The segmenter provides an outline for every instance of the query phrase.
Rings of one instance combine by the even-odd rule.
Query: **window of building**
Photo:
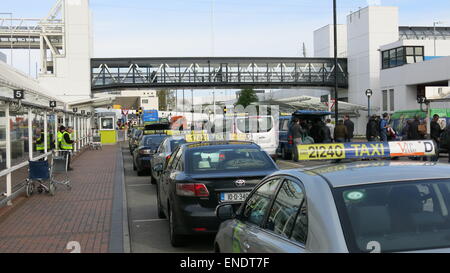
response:
[[[402,47],[396,48],[388,50],[382,52],[382,69],[386,69],[401,66],[405,64],[420,62],[424,61],[424,46],[404,46]]]
[[[385,112],[395,112],[395,96],[394,89],[390,89],[388,90],[382,90],[382,111]]]
[[[390,111],[393,112],[395,111],[395,102],[394,89],[390,89],[389,92],[389,99]]]
[[[382,106],[383,112],[386,112],[388,108],[388,95],[387,90],[383,90],[382,93]]]

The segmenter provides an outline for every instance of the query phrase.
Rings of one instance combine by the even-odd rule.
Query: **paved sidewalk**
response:
[[[29,253],[67,253],[72,251],[68,249],[68,242],[79,242],[81,253],[93,253],[120,252],[123,247],[122,194],[121,188],[123,167],[119,146],[104,146],[102,151],[87,151],[82,154],[72,163],[74,170],[69,173],[73,188],[70,192],[59,185],[55,197],[45,194],[35,194],[5,216],[0,218],[0,253],[10,252]],[[116,247],[111,251],[113,245]]]

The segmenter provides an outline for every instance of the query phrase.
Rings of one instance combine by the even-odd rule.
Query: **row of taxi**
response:
[[[250,142],[230,140],[194,142],[184,136],[170,136],[166,135],[150,160],[152,181],[156,182],[158,215],[169,220],[170,239],[173,246],[185,245],[193,235],[216,234],[213,249],[217,252],[242,252],[246,253],[283,252],[406,252],[414,251],[437,252],[448,252],[450,248],[450,166],[427,162],[390,161],[385,158],[403,156],[431,156],[436,152],[433,141],[424,141],[375,144],[322,145],[299,146],[299,157],[303,159],[320,159],[320,154],[331,155],[344,162],[337,164],[326,164],[322,166],[292,170],[279,170],[272,158],[257,145]],[[345,162],[346,159],[366,159],[372,156],[380,160]]]

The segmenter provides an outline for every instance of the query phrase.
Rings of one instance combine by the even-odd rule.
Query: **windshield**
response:
[[[156,135],[154,136],[146,136],[142,139],[141,146],[149,147],[154,148],[158,147],[167,136],[165,135]]]
[[[186,143],[186,140],[184,139],[178,139],[176,140],[171,140],[170,143],[170,151],[174,151],[179,145]]]
[[[335,198],[347,243],[350,252],[400,252],[444,248],[450,247],[450,180],[390,183],[374,185],[368,185],[346,188],[335,189]]]
[[[275,170],[276,168],[271,158],[264,152],[259,149],[252,147],[232,147],[228,148],[212,147],[203,148],[187,151],[188,170],[192,173],[205,173],[229,171],[236,171],[240,172],[244,171],[265,170]]]
[[[273,127],[273,118],[270,116],[266,117],[253,117],[237,118],[236,122],[238,130],[242,132],[243,133],[262,133],[271,131]]]

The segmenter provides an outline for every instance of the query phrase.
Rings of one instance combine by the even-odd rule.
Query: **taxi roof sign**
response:
[[[311,161],[318,160],[331,160],[354,159],[366,159],[381,158],[404,157],[432,156],[436,155],[437,148],[435,142],[431,140],[425,140],[421,141],[379,142],[355,143],[337,143],[323,144],[297,145],[298,159]]]

